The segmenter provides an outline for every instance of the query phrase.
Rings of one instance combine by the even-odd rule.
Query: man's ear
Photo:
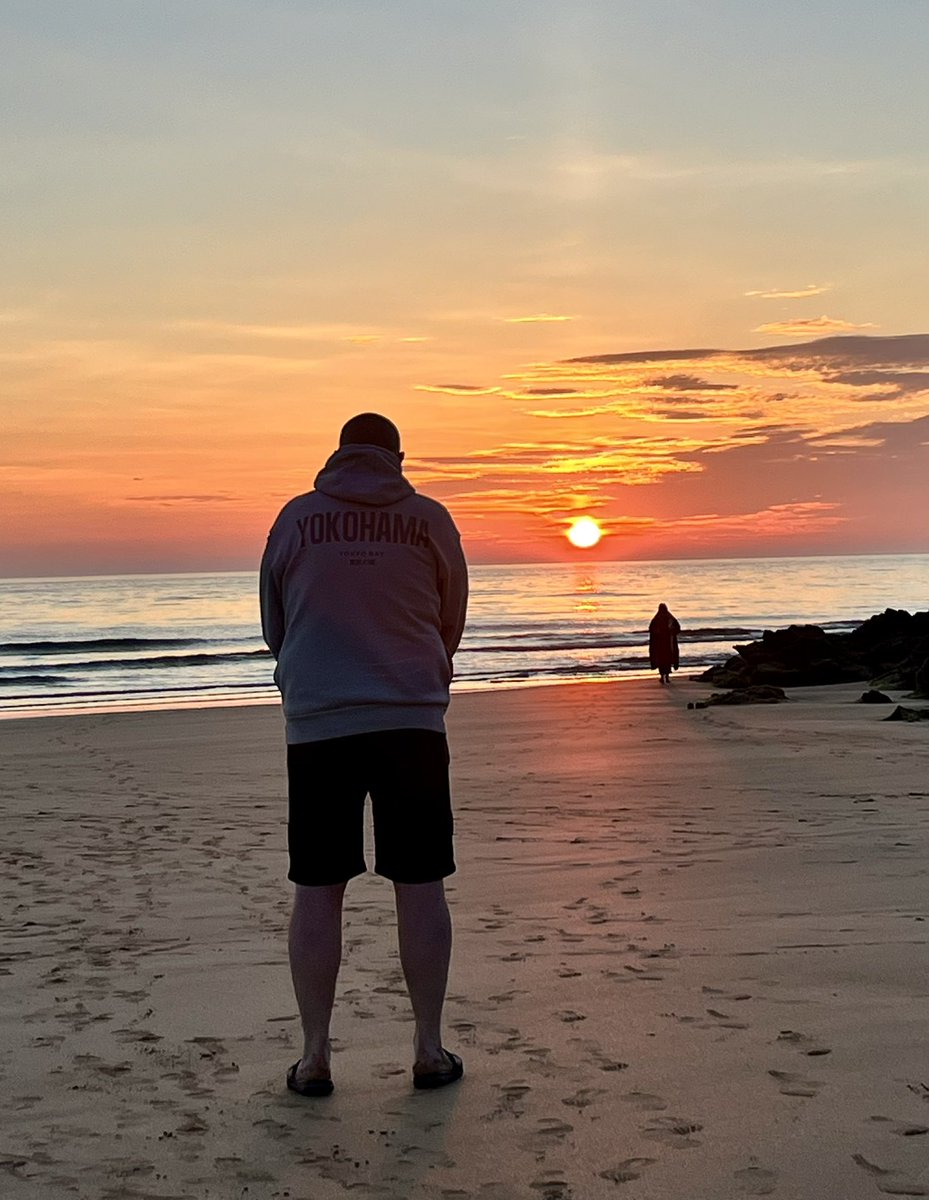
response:
[[[404,452],[400,451],[398,455],[400,462],[404,461],[405,456]]]

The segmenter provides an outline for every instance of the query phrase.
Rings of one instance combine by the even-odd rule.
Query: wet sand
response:
[[[0,722],[3,768],[0,984],[0,1191],[4,1197],[326,1199],[346,1196],[451,1200],[711,1200],[766,1195],[805,1200],[929,1195],[929,1065],[926,1053],[927,726],[882,722],[889,708],[854,704],[862,685],[794,690],[784,705],[687,710],[708,689],[679,679],[667,690],[650,681],[540,688],[456,697],[450,715],[460,872],[448,884],[457,933],[447,1009],[447,1044],[465,1057],[466,1080],[440,1093],[414,1093],[409,1082],[411,1021],[398,963],[389,884],[369,875],[349,885],[330,1100],[306,1101],[284,1090],[284,1072],[299,1052],[298,1022],[287,969],[282,732],[274,707],[49,718]]]

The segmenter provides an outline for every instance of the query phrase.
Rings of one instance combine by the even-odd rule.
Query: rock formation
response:
[[[916,697],[929,698],[929,612],[910,613],[902,610],[888,609],[868,619],[848,634],[831,634],[814,625],[793,625],[783,630],[765,631],[760,640],[735,648],[738,654],[723,664],[712,667],[696,678],[718,687],[741,689],[759,685],[771,685],[782,688],[862,681],[869,681],[874,688],[911,691]]]

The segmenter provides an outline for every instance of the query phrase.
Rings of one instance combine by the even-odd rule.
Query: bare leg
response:
[[[395,883],[400,956],[416,1023],[414,1038],[414,1073],[429,1072],[446,1069],[450,1063],[442,1051],[441,1024],[452,941],[451,920],[446,900],[443,880],[420,884]]]
[[[329,1028],[342,949],[342,904],[346,883],[311,887],[296,884],[289,936],[289,949],[292,980],[302,1022],[304,1037],[303,1056],[297,1075],[298,1082],[329,1077],[330,1066]]]

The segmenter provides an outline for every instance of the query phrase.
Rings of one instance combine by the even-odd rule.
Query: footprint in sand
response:
[[[747,1023],[735,1020],[732,1015],[721,1010],[713,1008],[707,1008],[705,1013],[714,1019],[713,1027],[724,1028],[738,1030],[744,1030],[750,1028]]]
[[[741,1002],[751,1000],[753,997],[752,993],[740,992],[729,993],[722,989],[705,985],[700,989],[705,995],[719,996],[732,1001]]]
[[[625,1094],[622,1098],[625,1102],[630,1103],[639,1111],[650,1112],[664,1111],[668,1106],[668,1102],[658,1095],[635,1090]]]
[[[574,1126],[557,1118],[545,1117],[537,1120],[535,1129],[522,1140],[521,1145],[540,1158],[544,1158],[546,1151],[564,1142],[569,1135],[574,1132]]]
[[[573,1195],[568,1184],[559,1171],[545,1174],[530,1182],[529,1187],[538,1192],[542,1200],[571,1200]]]
[[[794,1073],[775,1070],[769,1070],[768,1074],[778,1082],[780,1094],[809,1098],[815,1097],[824,1083],[818,1080],[810,1079]]]
[[[792,1030],[780,1030],[776,1041],[790,1043],[807,1056],[817,1057],[826,1056],[831,1053],[831,1048],[825,1046],[813,1038],[800,1032]]]
[[[386,1079],[406,1074],[406,1067],[398,1062],[385,1062],[376,1064],[372,1072],[375,1078]]]
[[[175,1128],[175,1133],[184,1134],[198,1134],[207,1132],[210,1127],[197,1112],[188,1110],[181,1113],[185,1119]],[[287,1130],[288,1134],[292,1131]]]
[[[665,977],[662,973],[654,970],[650,970],[630,964],[624,964],[624,970],[630,973],[633,978],[644,981],[663,981]]]
[[[528,1060],[528,1069],[547,1077],[551,1077],[558,1073],[557,1069],[552,1063],[552,1053],[551,1048],[537,1045],[525,1046],[523,1052]]]
[[[691,1136],[703,1129],[702,1124],[687,1118],[668,1116],[653,1119],[642,1131],[645,1136],[680,1149],[694,1147],[701,1144],[701,1139]]]
[[[512,989],[508,991],[491,995],[487,998],[496,1005],[511,1002],[517,996],[525,993],[523,989]]]
[[[125,1043],[155,1043],[163,1040],[162,1035],[155,1034],[151,1031],[142,1029],[138,1030],[133,1030],[129,1028],[122,1028],[114,1031],[115,1040]]]
[[[741,1191],[749,1195],[765,1195],[773,1193],[777,1186],[777,1173],[754,1165],[743,1169],[735,1171],[733,1175]]]
[[[618,1072],[629,1068],[628,1062],[612,1059],[604,1053],[598,1042],[591,1040],[579,1038],[571,1038],[568,1043],[577,1047],[587,1055],[584,1061],[604,1072]]]
[[[599,1172],[599,1177],[615,1183],[624,1183],[633,1181],[641,1177],[641,1170],[658,1160],[648,1157],[635,1157],[623,1161],[610,1168]]]
[[[929,1187],[917,1182],[905,1178],[901,1172],[893,1168],[885,1168],[867,1160],[862,1154],[856,1153],[851,1156],[855,1163],[874,1178],[878,1190],[884,1194],[898,1196],[929,1196]]]
[[[596,1102],[598,1098],[608,1093],[604,1089],[587,1087],[578,1089],[573,1095],[563,1098],[561,1102],[567,1106],[576,1108],[581,1110]]]
[[[522,1080],[516,1080],[497,1086],[500,1094],[497,1106],[483,1119],[494,1120],[506,1117],[521,1117],[524,1113],[522,1102],[531,1089],[530,1085]]]

